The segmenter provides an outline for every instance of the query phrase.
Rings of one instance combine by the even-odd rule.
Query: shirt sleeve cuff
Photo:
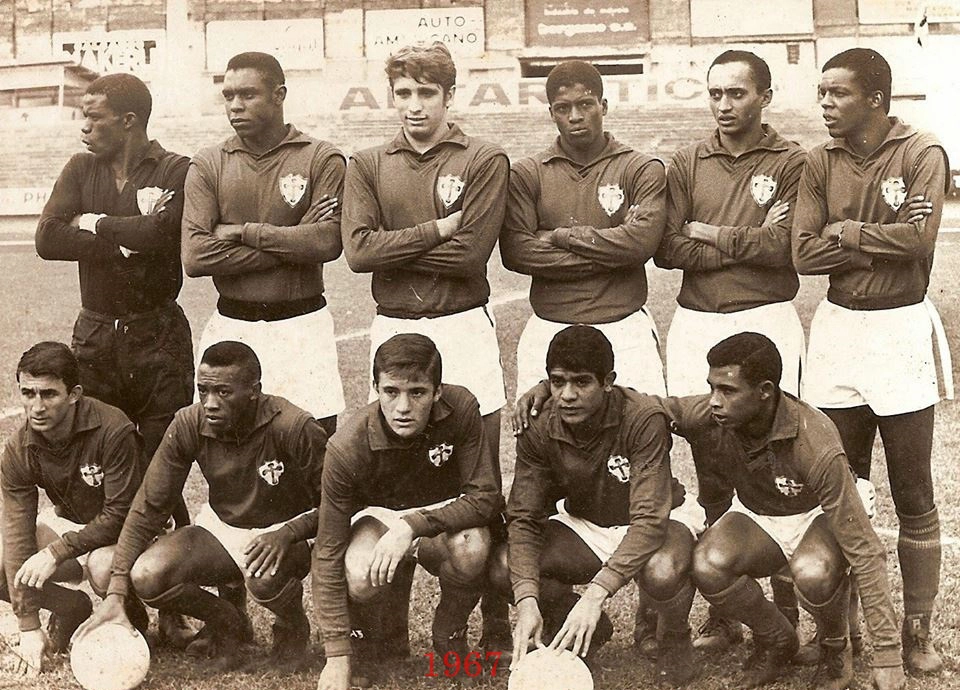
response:
[[[73,553],[73,550],[61,538],[45,547],[48,549],[58,565],[69,559],[74,557],[80,554]]]
[[[539,583],[531,579],[525,579],[517,582],[513,585],[514,601],[518,603],[525,598],[532,597],[539,600]]]
[[[110,582],[107,591],[107,595],[116,594],[124,597],[128,596],[130,586],[129,577],[125,575],[118,575],[116,574],[111,576]]]
[[[349,637],[339,637],[326,640],[324,640],[324,650],[326,658],[341,656],[347,656],[352,655],[352,651],[351,642]]]
[[[607,591],[610,596],[614,595],[627,581],[608,567],[604,566],[594,577],[592,583],[601,586]]]
[[[18,616],[19,632],[27,632],[39,629],[41,626],[39,612],[31,612]]]
[[[841,247],[860,251],[861,234],[864,223],[857,221],[847,220],[842,223],[842,233],[840,243]]]
[[[409,526],[413,533],[414,537],[427,537],[432,536],[428,519],[422,512],[414,512],[407,515],[402,518]]]
[[[245,246],[260,249],[260,228],[261,224],[257,223],[244,223],[241,232],[241,243]]]
[[[873,652],[871,666],[877,668],[884,668],[901,666],[903,662],[901,654],[901,646],[879,647],[874,646]]]

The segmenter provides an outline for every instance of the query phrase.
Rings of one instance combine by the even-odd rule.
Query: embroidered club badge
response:
[[[621,483],[627,483],[630,479],[630,464],[629,459],[618,455],[608,457],[607,466],[608,470],[613,477],[617,479]]]
[[[763,174],[753,175],[751,182],[751,194],[758,206],[762,207],[766,205],[773,197],[777,188],[777,183],[772,177]]]
[[[451,456],[454,449],[453,445],[445,443],[441,443],[441,444],[428,450],[428,459],[434,466],[439,468],[448,461]]]
[[[303,197],[307,187],[307,179],[300,175],[291,173],[279,179],[279,189],[284,200],[291,208],[296,206]]]
[[[164,193],[164,189],[157,187],[146,187],[137,190],[136,196],[138,208],[142,215],[149,215],[157,201]]]
[[[625,198],[624,192],[618,184],[609,184],[598,187],[597,197],[600,204],[603,209],[608,216],[613,216],[623,205]]]
[[[284,471],[284,462],[275,459],[264,462],[257,470],[260,477],[270,486],[277,486]]]
[[[799,495],[804,489],[804,484],[783,476],[775,477],[775,485],[779,492],[788,497],[794,497]]]
[[[906,196],[906,186],[903,177],[891,177],[882,181],[881,186],[881,191],[884,201],[896,212],[905,200]]]
[[[451,208],[460,197],[464,188],[464,182],[459,176],[451,175],[445,175],[438,178],[436,188],[439,198],[447,209]]]
[[[84,482],[88,485],[95,488],[101,486],[103,481],[104,475],[103,469],[100,465],[91,463],[80,466],[80,473]]]

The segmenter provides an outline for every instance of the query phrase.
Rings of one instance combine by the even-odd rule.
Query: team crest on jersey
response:
[[[444,442],[428,450],[428,460],[436,467],[442,467],[450,458],[454,449],[453,445]]]
[[[284,471],[284,462],[275,459],[264,462],[257,470],[260,477],[270,486],[276,486],[279,482]]]
[[[445,175],[438,178],[436,188],[439,198],[447,209],[451,208],[461,196],[465,185],[463,180],[459,176],[451,175]]]
[[[279,179],[279,188],[282,196],[286,203],[291,207],[295,207],[303,197],[307,187],[307,179],[300,175],[291,173]]]
[[[137,190],[136,196],[138,208],[142,215],[149,215],[157,201],[163,194],[165,190],[156,186],[142,188]]]
[[[777,182],[770,176],[762,174],[758,174],[753,176],[751,180],[751,194],[758,206],[763,207],[773,198],[777,188]]]
[[[609,184],[598,187],[597,197],[600,204],[603,209],[608,216],[613,216],[623,205],[625,198],[622,188],[617,184]]]
[[[779,492],[785,496],[792,497],[798,496],[804,490],[804,484],[784,476],[779,476],[775,478],[775,485]]]
[[[93,463],[81,465],[80,470],[81,476],[84,482],[88,485],[95,488],[101,486],[104,478],[104,473],[101,465]]]
[[[629,459],[618,455],[613,455],[608,458],[607,465],[608,470],[613,477],[617,479],[621,483],[627,483],[630,479],[630,464]]]
[[[905,200],[906,196],[906,186],[903,177],[891,177],[882,181],[881,186],[881,191],[884,201],[896,212]]]

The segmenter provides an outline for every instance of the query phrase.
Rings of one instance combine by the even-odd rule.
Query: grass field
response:
[[[0,409],[17,405],[14,370],[19,353],[40,339],[68,340],[79,303],[76,269],[73,264],[41,262],[29,248],[0,250],[0,273],[6,305],[0,316],[0,373],[7,383],[0,387]],[[960,454],[960,409],[951,401],[938,407],[934,455],[935,476],[945,545],[936,639],[946,661],[946,669],[939,679],[910,679],[911,690],[945,690],[960,687],[960,592],[960,509],[952,498],[960,489],[960,471],[955,460]],[[350,410],[366,401],[368,383],[366,329],[373,315],[368,277],[352,275],[342,259],[326,269],[327,295],[337,326],[341,370]],[[293,676],[234,674],[212,677],[180,655],[157,649],[145,690],[313,689],[322,663],[317,642],[316,661],[309,671]],[[631,647],[635,591],[631,584],[606,605],[616,626],[615,639],[598,655],[600,670],[595,676],[598,689],[645,688],[653,685],[652,665],[635,655]],[[441,678],[424,678],[428,666],[423,654],[430,649],[429,626],[438,592],[435,583],[419,570],[411,606],[411,640],[414,652],[408,661],[383,670],[387,677],[378,687],[388,690],[435,687],[448,682]],[[530,309],[525,298],[527,279],[504,271],[494,255],[490,268],[494,308],[508,384],[508,399],[514,399],[515,346]],[[960,262],[960,242],[955,235],[943,235],[939,246],[930,294],[940,309],[955,355],[960,357]],[[899,606],[899,575],[896,559],[896,523],[878,445],[875,477],[881,499],[875,524],[887,546],[889,571]],[[651,268],[649,305],[663,337],[667,334],[680,274]],[[718,690],[738,687],[739,665],[733,662],[746,654],[746,647],[726,655],[704,659],[704,673],[689,687],[701,690]],[[26,683],[10,674],[14,657],[9,649],[0,650],[0,687],[56,689],[77,687],[62,659],[36,683]],[[187,279],[180,300],[193,327],[195,341],[214,305],[215,295],[211,281]],[[804,325],[808,326],[816,305],[825,292],[825,280],[804,278],[796,303]],[[500,449],[505,487],[512,481],[513,443],[505,419]],[[806,688],[811,669],[797,669],[772,688],[787,690]],[[269,618],[251,604],[261,654],[269,645]],[[674,454],[674,472],[689,486],[694,486],[690,460],[682,451]],[[6,646],[16,645],[16,626],[10,614],[0,616],[0,638]],[[204,498],[205,488],[194,474],[188,485],[188,501],[194,508]],[[869,671],[863,658],[855,663],[860,687],[869,687]],[[6,436],[20,420],[8,414],[0,422],[0,435]],[[690,621],[696,627],[705,617],[704,603],[698,598]],[[506,688],[506,675],[501,673],[482,687]],[[810,618],[803,616],[803,627],[809,633]]]

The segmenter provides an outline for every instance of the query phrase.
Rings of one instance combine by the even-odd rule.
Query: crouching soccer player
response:
[[[439,577],[441,594],[432,626],[434,647],[441,656],[452,650],[467,660],[466,626],[468,616],[479,599],[485,581],[490,545],[489,525],[502,508],[500,470],[487,442],[477,399],[463,387],[441,384],[441,357],[431,339],[419,334],[400,334],[385,341],[374,354],[373,383],[379,398],[353,415],[330,439],[324,468],[317,544],[313,556],[313,594],[319,624],[323,631],[327,661],[318,683],[319,690],[345,690],[351,683],[351,631],[358,642],[356,650],[364,654],[363,634],[350,612],[350,603],[364,603],[387,595],[400,562],[414,557],[428,572]]]
[[[106,592],[113,549],[128,510],[141,481],[144,462],[142,442],[133,424],[119,409],[83,395],[76,357],[65,344],[42,341],[25,352],[19,361],[16,373],[26,421],[6,442],[0,475],[3,500],[3,537],[0,543],[4,569],[0,576],[0,598],[12,602],[20,629],[17,672],[32,676],[40,673],[44,651],[64,652],[74,631],[90,614],[93,606],[85,593],[53,583],[79,580],[85,575],[94,591],[102,596]],[[146,613],[136,599],[130,599],[131,615],[139,627],[146,628]],[[38,513],[38,488],[43,488],[54,505]],[[40,628],[39,609],[51,610],[47,637]]]
[[[260,364],[253,350],[238,341],[223,341],[204,351],[196,376],[200,402],[179,410],[153,459],[123,527],[114,556],[108,594],[103,604],[78,635],[108,621],[127,623],[121,603],[135,592],[145,603],[203,620],[203,647],[210,650],[212,668],[226,671],[240,666],[242,642],[252,642],[252,630],[241,600],[245,591],[228,586],[241,580],[255,601],[274,613],[272,663],[281,671],[295,671],[305,660],[310,628],[303,609],[301,580],[309,572],[310,550],[307,540],[316,532],[316,512],[326,435],[314,417],[284,399],[260,392]],[[156,538],[175,504],[194,461],[209,485],[209,503],[202,506],[194,524]],[[220,586],[221,597],[204,590],[202,586]]]
[[[744,688],[774,682],[798,650],[796,630],[772,602],[768,601],[754,578],[772,575],[788,564],[802,602],[819,624],[821,652],[815,687],[824,690],[846,689],[854,678],[847,620],[850,569],[858,584],[866,621],[873,643],[873,683],[882,690],[904,687],[898,630],[885,568],[884,548],[872,528],[836,429],[823,413],[779,389],[782,361],[774,344],[764,335],[746,332],[722,340],[708,352],[710,395],[665,399],[674,431],[690,441],[700,484],[700,501],[713,523],[700,538],[693,555],[693,578],[696,586],[721,615],[741,621],[752,629],[756,651],[747,664]]]
[[[682,487],[671,479],[669,456],[671,437],[666,412],[657,399],[615,385],[613,348],[600,330],[583,325],[564,328],[551,341],[545,358],[551,395],[542,412],[518,438],[516,473],[507,509],[509,560],[501,552],[495,566],[496,579],[506,587],[506,560],[518,613],[514,636],[514,663],[525,653],[531,641],[585,655],[611,638],[613,627],[601,608],[604,601],[633,578],[658,610],[659,643],[657,668],[660,679],[681,686],[695,675],[688,617],[694,591],[689,574],[695,534],[704,527],[703,512],[692,499],[672,513],[674,485],[682,496]],[[571,591],[570,584],[589,584],[581,598]]]

